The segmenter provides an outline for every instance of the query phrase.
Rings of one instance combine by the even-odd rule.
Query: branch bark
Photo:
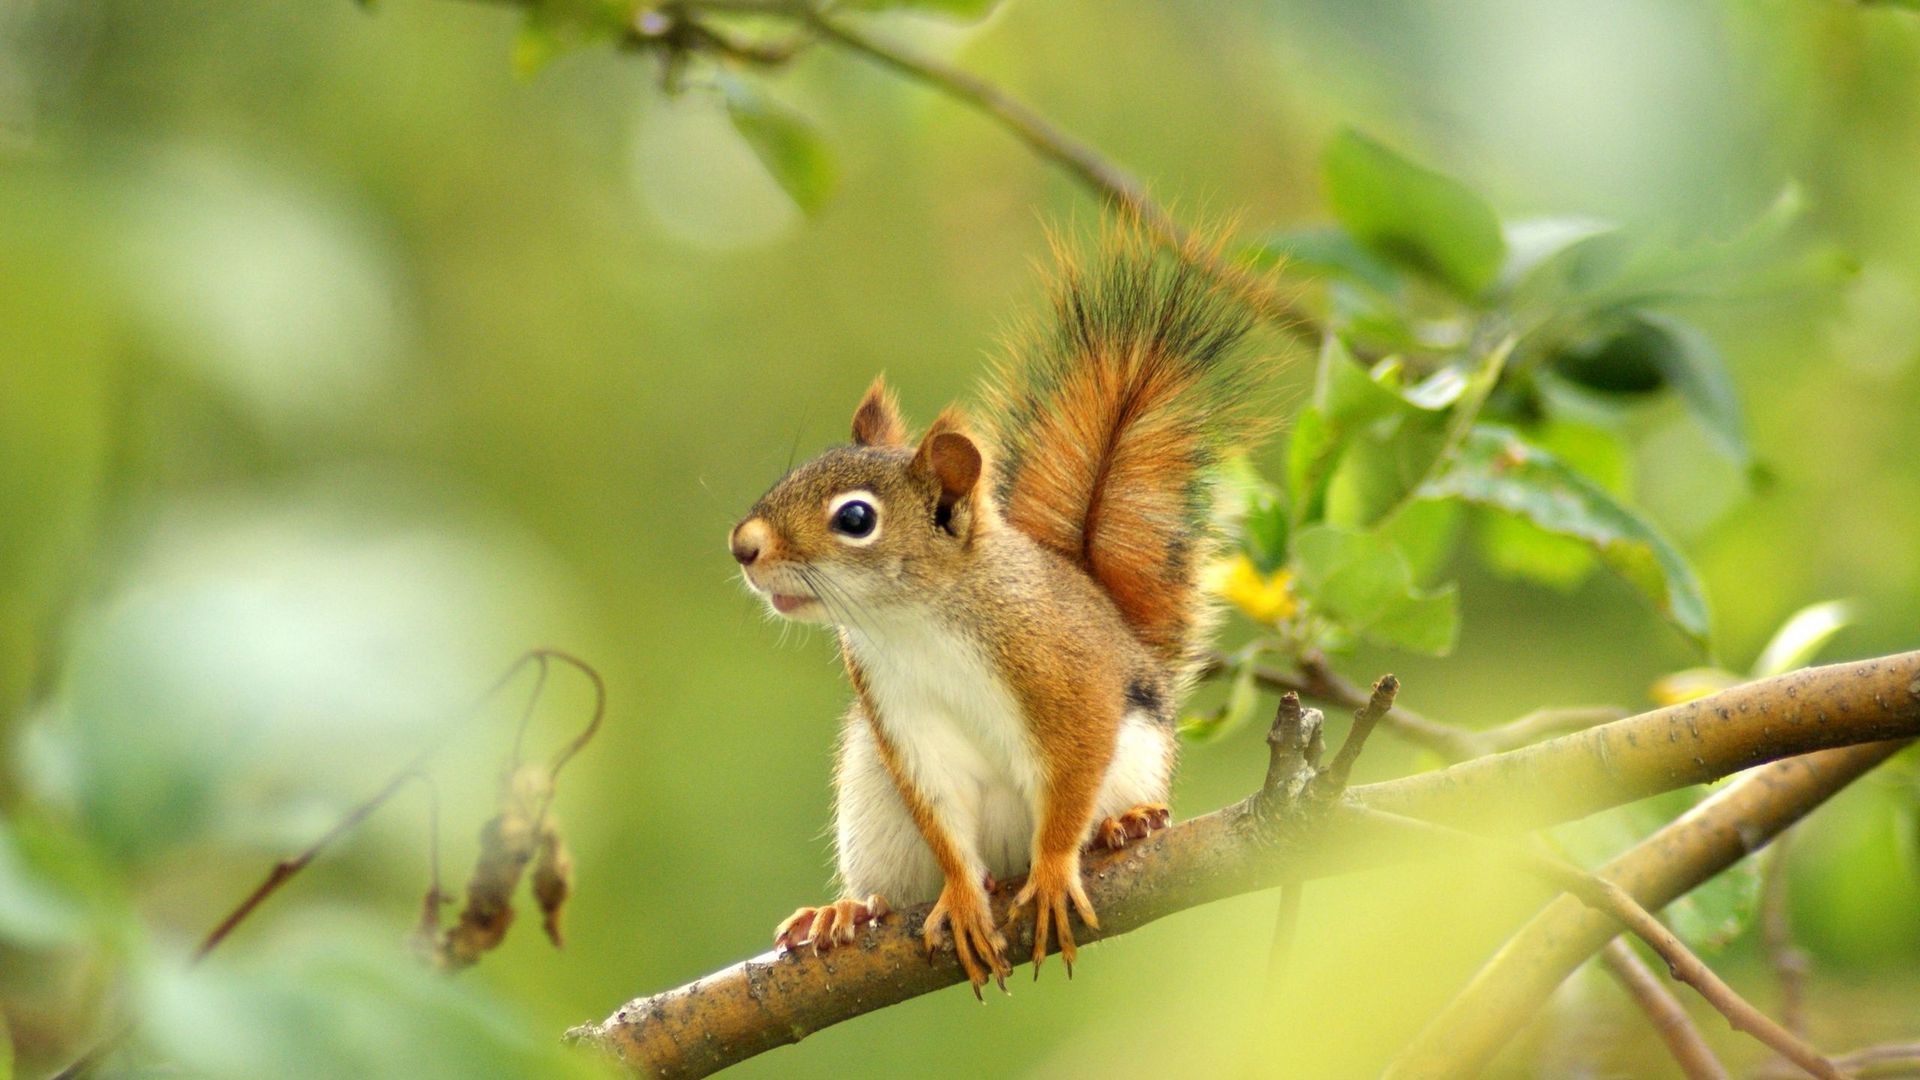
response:
[[[1346,798],[1359,806],[1491,833],[1524,832],[1785,757],[1852,747],[1768,766],[1727,787],[1605,873],[1643,905],[1656,909],[1719,871],[1899,748],[1886,740],[1920,737],[1920,652],[1797,672],[1499,755],[1416,776],[1351,789]],[[604,1048],[636,1071],[667,1077],[701,1077],[831,1025],[965,980],[951,954],[927,962],[918,936],[924,905],[865,929],[857,943],[824,955],[764,953],[685,986],[629,1002],[601,1023],[575,1028],[568,1036]],[[1082,940],[1109,938],[1186,908],[1273,885],[1429,856],[1431,846],[1410,840],[1359,845],[1350,815],[1327,813],[1318,799],[1270,799],[1265,790],[1231,807],[1175,826],[1109,857],[1088,860],[1086,887],[1102,919]],[[1618,926],[1569,897],[1547,909],[1557,919],[1571,918],[1585,947],[1573,955],[1551,934],[1530,948],[1559,963],[1494,982],[1500,1001],[1484,1005],[1481,1064],[1575,964],[1614,937]],[[1458,1027],[1443,1034],[1444,1060],[1457,1053]],[[1473,1075],[1475,1064],[1445,1075]],[[1505,983],[1529,983],[1515,995]]]

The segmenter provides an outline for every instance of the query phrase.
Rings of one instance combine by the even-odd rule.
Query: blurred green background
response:
[[[143,1049],[210,1075],[541,1075],[586,1064],[554,1049],[561,1030],[755,952],[792,907],[828,896],[828,761],[845,688],[827,638],[773,627],[738,585],[722,536],[792,456],[840,439],[860,389],[884,369],[918,418],[971,389],[1009,319],[1035,311],[1049,228],[1085,231],[1099,214],[1085,194],[974,113],[824,46],[763,87],[820,123],[838,159],[839,189],[813,217],[797,212],[735,136],[711,88],[665,97],[649,58],[589,48],[516,79],[514,10],[457,0],[102,2],[0,0],[0,899],[0,992],[24,1077],[66,1061],[124,1007],[151,1015]],[[1851,274],[1699,312],[1727,354],[1770,483],[1751,490],[1676,406],[1633,417],[1635,495],[1697,561],[1713,601],[1720,652],[1740,668],[1786,614],[1815,599],[1854,597],[1861,615],[1830,656],[1914,648],[1920,555],[1920,16],[1833,0],[1395,3],[1013,0],[981,24],[891,16],[878,28],[983,73],[1142,175],[1186,217],[1259,229],[1325,220],[1318,154],[1348,124],[1469,181],[1507,214],[1593,214],[1688,238],[1736,228],[1791,180],[1807,193],[1806,236],[1847,253]],[[740,1076],[1363,1074],[1378,1067],[1544,894],[1481,868],[1418,867],[1327,882],[1309,891],[1293,993],[1277,1016],[1261,994],[1274,898],[1258,895],[1177,916],[1089,952],[1072,984],[1055,973],[983,1008],[957,988],[833,1029],[740,1068]],[[525,646],[559,644],[596,663],[612,689],[608,727],[565,778],[556,806],[580,864],[568,949],[555,953],[530,923],[454,984],[414,971],[403,949],[427,875],[423,800],[409,791],[274,900],[204,969],[183,971],[184,950],[279,857],[302,846],[403,762]],[[1497,579],[1464,560],[1462,640],[1444,661],[1365,651],[1340,665],[1357,679],[1396,669],[1409,705],[1461,724],[1493,724],[1545,704],[1643,704],[1653,679],[1701,659],[1614,580],[1594,579],[1570,595]],[[1910,760],[1853,789],[1803,831],[1792,895],[1817,967],[1814,1038],[1829,1048],[1920,1035],[1920,852]],[[1581,976],[1500,1066],[1514,1075],[1553,1074],[1582,1025],[1606,1024],[1600,1061],[1638,1076],[1671,1069],[1611,984]],[[463,727],[437,765],[448,885],[464,881],[516,710],[502,702]],[[1258,730],[1185,754],[1175,812],[1188,817],[1244,795],[1265,765]],[[544,754],[580,722],[585,690],[560,672],[533,729]],[[1770,994],[1743,940],[1722,961],[1765,1004]],[[1293,355],[1278,400],[1299,401],[1312,363]],[[1390,744],[1362,764],[1377,774],[1420,764]],[[1759,1054],[1711,1018],[1706,1029],[1736,1062]]]

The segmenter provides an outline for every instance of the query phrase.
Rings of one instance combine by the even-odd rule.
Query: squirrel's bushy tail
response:
[[[1083,567],[1104,587],[1141,640],[1177,670],[1189,666],[1206,621],[1198,574],[1214,547],[1212,469],[1224,451],[1254,434],[1247,404],[1252,368],[1232,354],[1249,326],[1249,316],[1232,295],[1181,262],[1157,253],[1138,235],[1110,242],[1096,265],[1084,265],[1063,252],[1053,294],[1054,324],[1028,333],[990,392],[999,502],[1009,523]]]

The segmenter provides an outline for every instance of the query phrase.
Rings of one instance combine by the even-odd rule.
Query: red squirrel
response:
[[[923,931],[930,954],[948,937],[975,990],[1009,972],[1004,935],[991,919],[988,889],[1024,874],[1007,926],[1032,908],[1035,974],[1055,934],[1070,975],[1076,952],[1069,912],[1098,928],[1079,870],[1083,846],[1118,847],[1164,825],[1176,750],[1175,719],[1213,621],[1198,575],[1218,546],[1211,467],[1254,435],[1246,403],[1254,371],[1235,348],[1249,325],[1242,307],[1196,271],[1124,237],[1088,266],[1065,254],[1053,285],[1052,325],[1034,325],[988,380],[981,423],[949,406],[916,441],[882,379],[876,379],[853,414],[851,445],[831,448],[784,476],[730,533],[730,547],[749,584],[783,618],[835,626],[855,698],[842,726],[835,779],[835,838],[843,900],[794,912],[774,933],[777,947],[832,948],[895,907],[936,899]]]

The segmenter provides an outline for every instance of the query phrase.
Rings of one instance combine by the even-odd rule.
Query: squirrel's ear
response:
[[[873,381],[855,411],[852,422],[852,437],[855,444],[864,447],[900,447],[906,444],[907,432],[893,395],[885,384],[883,375]]]
[[[950,414],[942,414],[927,433],[915,455],[912,467],[937,481],[939,492],[936,507],[938,524],[955,535],[963,536],[971,529],[974,519],[973,507],[975,492],[984,468],[983,456],[972,438],[960,431],[957,419]]]

